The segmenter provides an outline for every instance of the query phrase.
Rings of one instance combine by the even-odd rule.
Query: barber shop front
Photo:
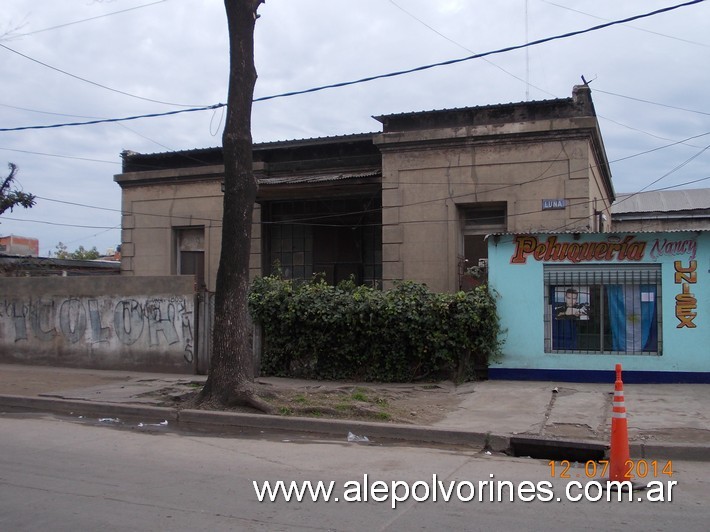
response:
[[[708,315],[710,260],[710,231],[653,233],[603,233],[491,235],[488,239],[489,267],[489,286],[497,298],[504,344],[502,358],[489,367],[489,378],[496,379],[555,380],[585,382],[612,381],[615,364],[622,363],[625,382],[710,382],[710,368]]]

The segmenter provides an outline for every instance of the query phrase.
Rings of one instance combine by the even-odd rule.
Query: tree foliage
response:
[[[75,251],[69,253],[67,246],[61,242],[56,245],[56,250],[53,254],[55,258],[62,259],[87,260],[93,260],[98,259],[101,255],[95,246],[89,250],[80,245]]]
[[[253,319],[263,327],[264,345],[262,356],[262,373],[295,377],[401,382],[419,379],[471,379],[491,361],[496,359],[500,352],[499,327],[495,301],[485,285],[469,292],[433,293],[424,285],[408,281],[399,283],[391,290],[385,292],[348,282],[333,287],[317,277],[310,283],[300,283],[272,276],[255,279],[250,293],[249,306]]]
[[[0,216],[8,210],[12,212],[15,207],[19,206],[28,209],[35,205],[36,201],[35,196],[13,187],[17,171],[17,166],[13,163],[7,163],[10,170],[9,175],[5,178],[0,186]]]

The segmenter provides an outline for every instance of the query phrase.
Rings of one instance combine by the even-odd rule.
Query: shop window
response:
[[[587,266],[556,266],[545,266],[545,352],[566,352],[593,354],[621,354],[660,355],[662,350],[661,327],[661,280],[660,265],[637,266],[621,265]]]

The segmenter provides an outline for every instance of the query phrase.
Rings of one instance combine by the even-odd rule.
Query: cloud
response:
[[[373,115],[571,96],[572,86],[589,79],[617,191],[635,191],[666,175],[656,186],[671,186],[710,176],[710,157],[706,151],[680,167],[710,143],[708,136],[629,159],[624,158],[710,131],[705,92],[710,83],[706,22],[710,16],[710,4],[705,2],[630,24],[487,58],[360,85],[253,104],[253,137],[258,142],[377,131],[381,127]],[[556,35],[671,5],[668,1],[595,2],[527,0],[484,1],[366,0],[270,0],[261,8],[254,41],[258,75],[256,97],[270,95],[400,70],[513,45]],[[207,105],[226,101],[229,57],[226,20],[221,0],[170,0],[116,14],[110,13],[144,5],[151,1],[57,2],[46,0],[4,0],[0,42],[30,57],[105,86],[146,98],[183,105]],[[0,133],[0,155],[20,167],[19,180],[25,189],[43,197],[120,210],[120,188],[112,180],[120,170],[120,151],[127,149],[145,153],[216,146],[221,143],[221,110],[113,124]],[[0,48],[3,68],[2,127],[60,123],[83,117],[117,117],[174,110],[178,107],[129,97],[80,81]],[[41,200],[33,210],[13,213],[12,218],[46,223],[2,219],[0,233],[40,237],[41,253],[52,250],[58,241],[103,250],[120,243],[120,231],[92,227],[120,225],[119,213]],[[38,30],[98,16],[103,17],[34,34]],[[111,161],[115,164],[79,160],[72,157]]]

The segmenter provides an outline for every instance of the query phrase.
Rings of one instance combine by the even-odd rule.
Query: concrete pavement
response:
[[[459,404],[445,412],[443,418],[430,425],[402,424],[266,415],[235,411],[212,411],[183,409],[158,405],[170,404],[170,399],[198,389],[205,380],[204,376],[61,368],[0,364],[0,412],[42,412],[104,420],[130,419],[145,426],[161,426],[166,422],[171,427],[228,434],[251,430],[318,434],[345,438],[348,433],[367,436],[370,441],[401,441],[426,444],[461,445],[542,457],[556,458],[555,450],[568,453],[575,449],[591,451],[605,450],[610,440],[611,410],[614,384],[510,381],[490,381],[467,383],[450,389],[461,398]],[[710,460],[710,385],[703,384],[624,385],[628,418],[630,449],[632,458]],[[263,379],[277,383],[279,379]]]

